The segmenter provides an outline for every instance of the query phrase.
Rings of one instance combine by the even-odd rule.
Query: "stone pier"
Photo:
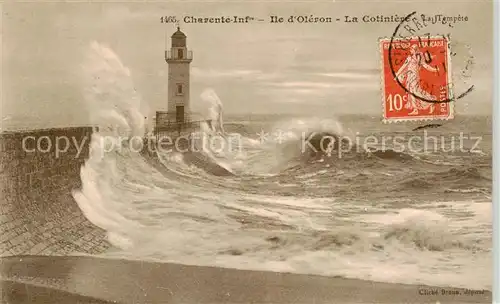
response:
[[[92,129],[88,127],[76,127],[41,130],[0,133],[0,256],[28,254],[51,255],[64,255],[78,252],[92,254],[103,252],[110,246],[106,239],[104,231],[96,227],[85,218],[73,198],[70,191],[80,187],[80,169],[88,155]]]

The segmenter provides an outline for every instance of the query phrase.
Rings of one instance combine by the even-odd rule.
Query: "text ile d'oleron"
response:
[[[346,15],[339,17],[326,16],[308,15],[294,15],[286,16],[272,15],[264,18],[253,16],[197,16],[187,15],[180,18],[173,16],[160,16],[161,23],[177,23],[182,22],[188,24],[228,24],[251,23],[257,22],[262,23],[264,22],[271,23],[339,23],[399,23],[405,20],[405,16],[394,14],[392,15],[362,15],[358,16],[352,15]],[[450,16],[441,14],[427,15],[423,14],[419,17],[424,21],[433,24],[439,23],[444,24],[453,24],[459,22],[467,22],[469,17],[460,15]]]

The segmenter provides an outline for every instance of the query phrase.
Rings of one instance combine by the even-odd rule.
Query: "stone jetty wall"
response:
[[[71,191],[80,186],[80,169],[88,155],[92,129],[88,126],[30,131],[8,132],[0,133],[0,256],[27,254],[56,255],[72,254],[76,252],[93,254],[105,251],[109,246],[103,230],[96,227],[84,217],[72,196]]]

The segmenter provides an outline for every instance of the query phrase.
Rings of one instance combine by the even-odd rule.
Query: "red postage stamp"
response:
[[[382,60],[382,74],[383,122],[422,120],[447,120],[453,118],[453,101],[449,41],[446,37],[431,37],[423,36],[401,39],[393,39],[392,44],[390,39],[381,39],[379,44]]]

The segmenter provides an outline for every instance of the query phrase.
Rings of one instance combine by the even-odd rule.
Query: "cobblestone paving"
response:
[[[46,195],[42,194],[35,198],[33,194],[24,197],[24,202],[1,202],[0,207],[0,256],[21,255],[27,254],[40,255],[65,255],[75,253],[97,254],[103,252],[110,246],[105,237],[105,232],[88,221],[82,213],[71,195],[72,185],[61,189],[56,193]]]
[[[87,158],[92,127],[73,127],[0,133],[0,256],[33,254],[44,255],[65,255],[75,253],[95,254],[103,252],[110,246],[106,239],[104,231],[90,223],[84,216],[71,195],[71,190],[80,187],[80,168]],[[81,144],[80,150],[73,145],[61,153],[55,153],[55,144],[61,137]],[[35,143],[53,143],[44,147]]]

